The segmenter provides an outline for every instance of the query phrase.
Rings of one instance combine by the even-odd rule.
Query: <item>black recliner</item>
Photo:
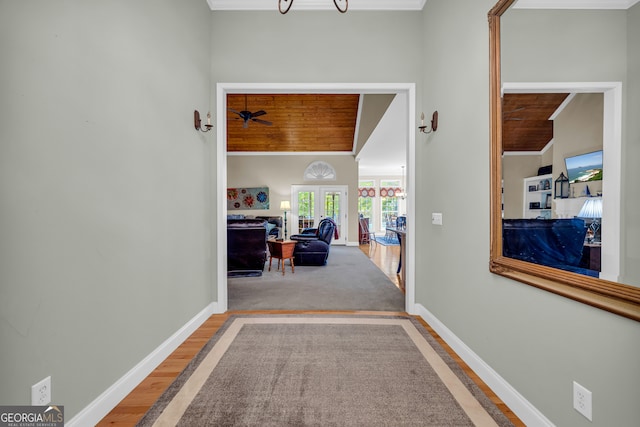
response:
[[[227,268],[229,277],[242,276],[260,276],[262,274],[267,257],[267,234],[266,221],[257,219],[227,219]]]
[[[290,239],[296,241],[296,245],[294,249],[294,262],[296,266],[319,266],[326,265],[331,242],[336,234],[336,225],[332,218],[325,218],[320,221],[317,228],[305,230],[300,234],[290,236]]]

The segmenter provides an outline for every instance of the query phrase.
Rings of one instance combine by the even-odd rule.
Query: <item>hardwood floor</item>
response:
[[[371,258],[374,263],[398,288],[403,289],[400,283],[400,277],[397,273],[398,264],[400,255],[400,246],[387,246],[376,243],[360,245],[361,251]]]
[[[407,315],[407,313],[398,312],[342,311],[253,311],[231,312],[213,315],[127,396],[97,425],[102,426],[134,426],[199,351],[227,319],[230,315],[238,313],[248,314],[342,314],[395,315]],[[469,376],[512,422],[517,427],[525,426],[493,392],[435,332],[424,320],[416,316],[418,320],[429,332],[446,350]],[[399,279],[396,272],[399,255],[399,247],[378,245],[370,250],[369,245],[363,245],[359,248],[399,287]]]

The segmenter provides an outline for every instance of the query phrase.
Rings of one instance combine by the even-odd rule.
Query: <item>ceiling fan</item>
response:
[[[228,111],[237,114],[243,121],[243,128],[248,128],[249,121],[252,121],[266,125],[271,126],[273,122],[255,118],[267,114],[267,111],[261,110],[254,112],[249,111],[247,107],[247,97],[245,94],[245,108],[241,111],[237,111],[229,108]]]

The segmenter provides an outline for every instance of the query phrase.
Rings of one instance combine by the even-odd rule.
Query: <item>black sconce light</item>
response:
[[[432,116],[430,130],[427,130],[427,126],[424,125],[424,120],[425,116],[423,111],[421,114],[421,126],[418,127],[420,132],[427,134],[436,131],[438,126],[438,111],[435,111]]]
[[[554,198],[569,198],[569,193],[570,183],[567,177],[566,177],[562,171],[560,175],[554,184]]]
[[[200,131],[202,132],[206,132],[210,131],[213,126],[212,124],[211,126],[211,114],[209,111],[207,114],[207,123],[205,126],[206,130],[201,127],[201,120],[199,112],[196,109],[194,112],[194,123],[195,129]]]

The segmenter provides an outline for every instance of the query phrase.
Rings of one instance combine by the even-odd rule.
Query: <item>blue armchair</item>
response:
[[[294,249],[294,262],[296,266],[312,265],[319,266],[326,265],[327,260],[329,253],[331,241],[336,233],[336,223],[330,218],[325,218],[318,223],[318,228],[304,230],[301,234],[293,235],[289,239],[296,241],[296,245]]]

